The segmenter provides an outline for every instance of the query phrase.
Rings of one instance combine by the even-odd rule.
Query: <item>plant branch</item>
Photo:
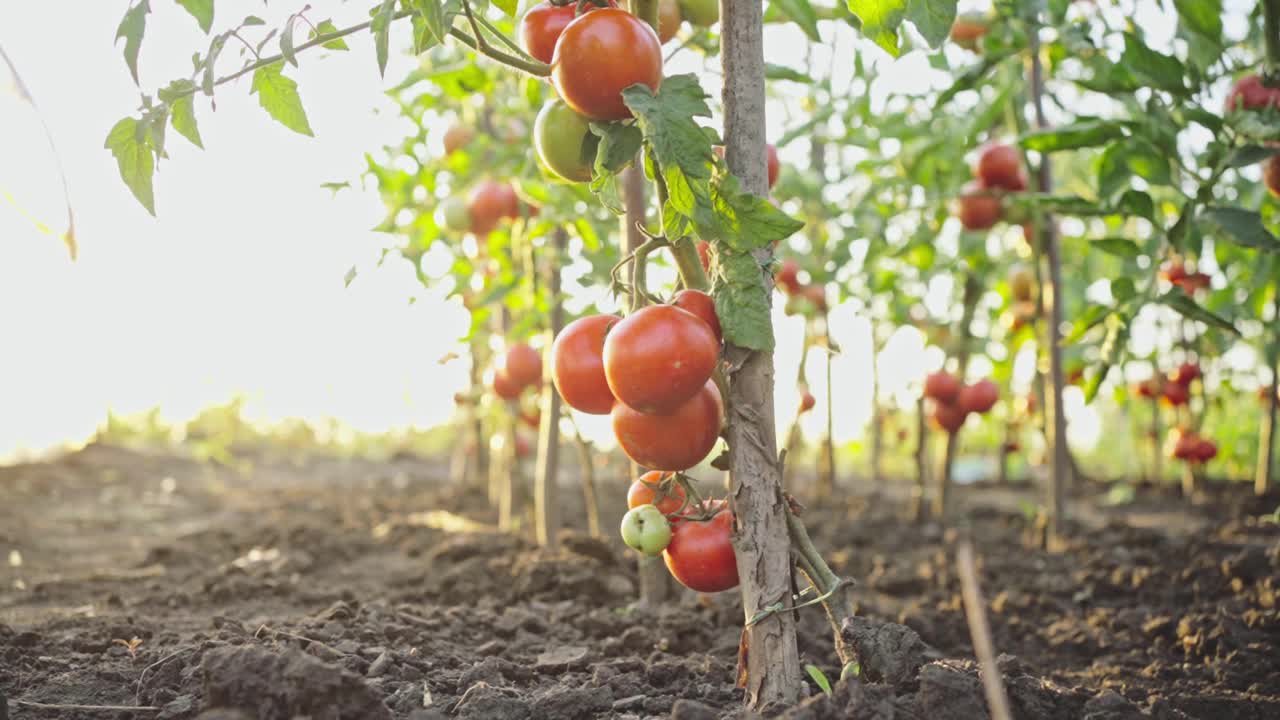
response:
[[[1264,37],[1266,60],[1263,76],[1263,83],[1270,87],[1280,86],[1280,0],[1264,0],[1262,4],[1264,19]]]

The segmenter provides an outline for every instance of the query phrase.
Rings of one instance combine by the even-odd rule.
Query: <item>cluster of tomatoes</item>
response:
[[[1208,289],[1211,285],[1211,279],[1209,275],[1198,271],[1189,272],[1184,263],[1178,260],[1171,260],[1163,265],[1159,274],[1162,279],[1183,290],[1186,295],[1190,296],[1200,289]]]
[[[965,229],[973,231],[991,229],[1003,216],[1003,194],[1007,192],[1021,192],[1026,190],[1028,183],[1019,154],[1013,147],[1001,144],[992,144],[983,148],[973,169],[975,180],[965,187],[957,201],[956,213]]]
[[[1206,463],[1218,455],[1218,449],[1215,443],[1191,429],[1175,428],[1167,435],[1165,448],[1168,455],[1175,459],[1197,464]]]
[[[972,384],[963,384],[958,377],[944,371],[939,371],[930,374],[926,377],[924,385],[924,397],[932,401],[931,419],[936,426],[949,433],[956,433],[962,426],[970,413],[984,414],[990,411],[999,397],[999,390],[995,383],[989,379],[984,379]]]
[[[804,312],[808,309],[819,314],[826,314],[828,307],[825,290],[822,286],[814,284],[804,284],[798,279],[799,265],[794,259],[784,260],[775,276],[775,284],[788,298],[785,308],[786,314],[793,315]]]
[[[1188,404],[1190,397],[1190,384],[1203,376],[1197,363],[1185,362],[1166,376],[1159,375],[1136,384],[1132,393],[1138,397],[1150,399],[1159,398],[1164,404],[1174,407],[1180,407]]]
[[[694,501],[689,497],[681,478],[671,473],[652,471],[642,476],[632,484],[627,497],[629,510],[623,518],[621,531],[624,542],[630,547],[649,556],[663,555],[668,570],[677,581],[693,590],[706,593],[718,592],[737,587],[739,580],[735,555],[731,540],[734,517],[723,500]]]
[[[1262,77],[1256,73],[1240,77],[1234,84],[1225,102],[1224,116],[1240,110],[1258,111],[1273,110],[1280,110],[1280,87],[1268,87]],[[1263,171],[1264,184],[1273,196],[1280,197],[1280,156],[1272,155],[1264,162]]]
[[[521,20],[520,37],[524,48],[532,57],[551,66],[551,82],[559,97],[548,102],[536,116],[533,143],[543,164],[560,178],[574,183],[591,180],[594,154],[587,152],[591,121],[611,122],[629,119],[632,115],[621,94],[625,88],[641,83],[656,92],[660,88],[663,72],[662,45],[674,37],[684,19],[696,25],[708,26],[718,21],[719,9],[715,0],[661,0],[659,7],[659,29],[657,33],[645,21],[617,7],[615,0],[592,0],[588,3],[543,1],[531,9]]]
[[[503,221],[515,219],[522,216],[530,217],[538,215],[538,207],[522,203],[511,184],[487,179],[474,186],[466,198],[450,197],[441,202],[439,221],[445,229],[458,233],[472,232],[477,238],[484,238]]]
[[[554,339],[551,356],[553,382],[567,405],[586,414],[610,414],[615,437],[627,456],[644,468],[671,472],[687,470],[701,462],[711,451],[719,436],[724,413],[721,395],[712,377],[720,359],[721,329],[712,298],[704,292],[690,289],[679,291],[671,303],[645,307],[623,318],[612,315],[592,315],[572,322]]]

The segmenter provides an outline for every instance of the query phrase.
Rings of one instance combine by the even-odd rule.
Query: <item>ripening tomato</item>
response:
[[[1159,396],[1162,392],[1162,384],[1159,378],[1153,378],[1137,383],[1133,388],[1133,392],[1137,397],[1151,399]]]
[[[594,155],[587,148],[594,149],[594,144],[588,145],[587,140],[593,136],[589,127],[589,121],[560,100],[552,100],[545,104],[537,116],[534,127],[534,143],[539,159],[557,176],[571,182],[586,182],[591,180]]]
[[[528,438],[522,434],[517,434],[515,440],[515,453],[517,458],[524,458],[530,455],[532,451],[532,445]]]
[[[615,403],[615,399],[609,387],[604,369],[603,356],[605,339],[612,326],[622,319],[613,315],[596,315],[578,319],[566,326],[554,339],[551,354],[551,372],[554,385],[566,404],[581,412],[598,415],[609,414]]]
[[[1187,386],[1176,383],[1166,383],[1162,389],[1163,395],[1163,400],[1169,405],[1176,407],[1182,406],[1188,403],[1190,394]]]
[[[692,24],[704,28],[708,28],[718,22],[720,13],[719,0],[678,0],[682,16]]]
[[[957,207],[956,214],[965,229],[973,231],[990,229],[999,221],[1003,212],[1001,199],[998,194],[986,191],[973,183],[966,186],[957,200]]]
[[[775,284],[787,294],[794,294],[799,290],[800,284],[797,275],[800,268],[796,260],[788,259],[783,261],[780,268],[775,276]]]
[[[1019,154],[1014,148],[1003,144],[990,144],[981,150],[973,173],[983,187],[1019,191],[1025,189],[1026,185]]]
[[[722,337],[722,328],[716,310],[714,301],[711,296],[702,291],[694,289],[685,289],[677,292],[672,301],[673,305],[685,310],[702,319],[713,331],[717,340],[720,341]]]
[[[478,184],[468,196],[468,211],[470,215],[472,232],[477,236],[483,237],[495,229],[500,221],[507,218],[513,218],[519,216],[519,202],[514,190],[509,184],[486,180]]]
[[[1035,278],[1031,268],[1025,264],[1019,262],[1010,269],[1008,281],[1012,298],[1016,301],[1031,301],[1033,296],[1035,285]]]
[[[1264,85],[1261,76],[1253,73],[1239,78],[1233,85],[1228,95],[1224,109],[1224,115],[1239,110],[1261,110],[1267,107],[1280,108],[1280,88],[1271,88]]]
[[[807,412],[813,409],[816,404],[816,399],[810,392],[806,391],[801,396],[800,405],[799,409],[801,413]]]
[[[660,0],[659,9],[658,35],[661,43],[665,44],[677,34],[683,21],[679,5],[677,0]]]
[[[936,427],[954,435],[963,425],[969,412],[958,404],[951,404],[935,402],[931,419]]]
[[[491,386],[497,396],[504,400],[515,400],[519,395],[525,386],[516,383],[503,372],[495,372],[492,377]]]
[[[474,139],[475,131],[468,126],[458,125],[453,125],[445,133],[443,139],[443,143],[446,155],[451,155],[458,150],[467,145]]]
[[[667,567],[674,578],[683,585],[698,592],[711,593],[732,589],[738,585],[739,579],[735,554],[731,541],[734,517],[730,510],[721,510],[709,520],[692,521],[686,520],[673,523],[673,532],[671,540],[663,554]]]
[[[999,396],[998,386],[989,379],[983,379],[974,384],[961,387],[957,395],[956,404],[966,412],[983,414],[991,410],[994,406]]]
[[[1187,385],[1191,382],[1202,377],[1202,373],[1199,365],[1193,362],[1184,362],[1174,371],[1170,375],[1170,380],[1175,383],[1183,385]]]
[[[534,408],[530,410],[522,410],[519,414],[520,421],[532,429],[538,429],[540,425],[541,417],[540,409]]]
[[[710,326],[698,316],[673,305],[653,305],[632,313],[614,326],[605,338],[603,358],[605,375],[615,398],[639,412],[652,413],[672,413],[698,392],[709,379],[719,360],[720,344]]]
[[[504,374],[513,382],[518,384],[521,388],[539,383],[542,377],[542,359],[541,354],[526,343],[520,342],[509,346],[504,354],[498,359],[498,371]]]
[[[684,506],[686,496],[683,487],[672,479],[672,473],[654,470],[646,473],[630,485],[627,497],[628,508],[634,508],[640,505],[653,504],[665,515],[676,513]]]
[[[623,120],[632,116],[621,95],[622,90],[634,84],[644,84],[656,93],[662,81],[662,53],[657,34],[647,23],[620,9],[602,9],[581,15],[566,26],[556,43],[552,63],[552,83],[563,100],[580,114],[595,120]]]
[[[638,411],[621,402],[615,404],[611,413],[612,427],[616,438],[626,455],[644,468],[669,471],[683,471],[695,466],[711,452],[718,438],[723,415],[723,406],[720,394],[713,381],[708,381],[700,390],[672,412],[665,414],[647,414]]]
[[[1264,163],[1263,170],[1263,175],[1264,183],[1267,189],[1273,197],[1280,197],[1280,156],[1274,154]]]
[[[961,383],[956,377],[944,371],[937,371],[926,376],[924,384],[924,397],[943,403],[953,403],[961,390]]]
[[[522,19],[520,25],[520,39],[525,50],[538,61],[549,64],[552,62],[556,43],[566,26],[575,19],[577,3],[570,3],[560,8],[544,1],[531,8]],[[590,11],[597,9],[594,4],[588,3],[583,10]],[[610,6],[616,7],[616,3],[611,1]]]
[[[1069,366],[1066,372],[1064,379],[1065,383],[1071,385],[1079,385],[1084,377],[1085,370],[1083,366],[1077,364]]]
[[[1163,265],[1158,273],[1160,277],[1173,284],[1177,284],[1183,280],[1187,275],[1186,269],[1182,262],[1170,260]]]
[[[457,233],[465,233],[471,228],[471,217],[465,200],[451,195],[440,203],[437,221],[444,229]]]
[[[1210,276],[1202,272],[1196,272],[1187,275],[1174,283],[1183,290],[1186,295],[1193,295],[1197,290],[1210,288],[1212,284]]]
[[[974,14],[964,14],[957,17],[950,31],[950,39],[961,47],[973,51],[977,50],[979,41],[989,30],[985,16]]]

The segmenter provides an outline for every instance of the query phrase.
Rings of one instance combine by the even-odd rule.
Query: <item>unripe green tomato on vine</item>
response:
[[[682,17],[693,25],[707,28],[718,22],[720,11],[718,0],[678,0]]]
[[[672,537],[672,530],[670,522],[656,506],[651,504],[644,504],[630,510],[624,515],[620,529],[623,540],[626,545],[648,556],[660,555],[668,546]]]
[[[534,128],[534,141],[538,156],[545,166],[560,178],[572,182],[586,182],[591,180],[593,157],[584,155],[584,143],[591,134],[588,120],[574,111],[561,100],[552,100],[545,104],[537,116]]]
[[[440,203],[438,221],[442,227],[448,231],[461,234],[469,231],[471,226],[471,220],[466,201],[460,197],[450,196]]]

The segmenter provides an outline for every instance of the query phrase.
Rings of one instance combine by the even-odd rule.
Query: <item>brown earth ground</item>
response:
[[[442,463],[405,456],[388,462],[252,455],[242,471],[193,462],[177,454],[94,445],[51,461],[0,468],[0,720],[30,718],[494,718],[743,718],[734,676],[742,614],[734,592],[700,597],[690,593],[657,610],[636,608],[636,562],[613,536],[625,487],[618,481],[600,482],[606,539],[587,537],[580,512],[571,512],[560,551],[541,551],[523,537],[497,533],[483,493],[450,487]],[[1280,718],[1280,526],[1268,518],[1280,497],[1254,499],[1241,487],[1218,490],[1192,504],[1153,490],[1123,508],[1106,508],[1094,497],[1077,498],[1071,540],[1054,553],[1032,548],[1020,504],[1033,496],[1024,489],[963,487],[956,491],[958,528],[974,540],[1001,668],[1017,718]],[[908,523],[900,486],[853,485],[843,500],[805,511],[816,540],[839,572],[854,578],[860,620],[846,629],[867,653],[862,681],[840,682],[828,698],[810,683],[811,700],[786,712],[790,718],[987,718],[950,549],[958,532]],[[839,676],[828,625],[818,609],[801,610],[801,660]],[[575,488],[562,488],[566,508],[583,507]]]

